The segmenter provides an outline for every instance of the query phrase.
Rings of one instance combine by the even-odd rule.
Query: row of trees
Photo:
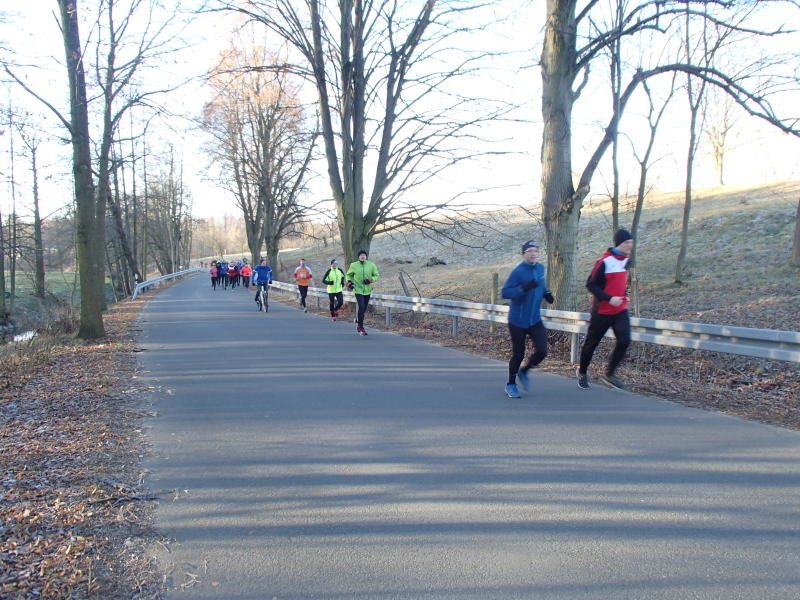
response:
[[[633,227],[635,234],[646,194],[656,135],[666,110],[675,116],[679,95],[684,94],[687,115],[686,193],[680,249],[676,261],[674,281],[683,282],[691,211],[692,172],[701,131],[705,130],[714,144],[719,178],[723,177],[726,140],[734,118],[733,109],[764,120],[788,134],[798,135],[797,120],[772,105],[779,93],[799,90],[790,57],[768,52],[768,41],[788,33],[780,26],[763,26],[764,9],[797,9],[794,1],[755,2],[751,0],[585,0],[547,0],[541,54],[543,140],[541,154],[542,217],[547,235],[549,286],[556,291],[558,309],[576,308],[576,254],[581,210],[600,165],[612,162],[612,227],[620,226],[620,198],[623,192],[618,161],[623,146],[619,133],[629,105],[645,99],[646,134],[626,143],[641,168]],[[408,203],[409,190],[470,155],[464,142],[479,126],[504,116],[501,108],[475,112],[478,101],[473,99],[469,116],[459,110],[467,98],[448,94],[454,81],[464,79],[488,52],[455,53],[456,37],[470,32],[469,19],[475,19],[485,5],[462,0],[433,0],[412,4],[340,0],[335,8],[317,0],[218,0],[216,10],[238,12],[289,46],[288,56],[238,56],[236,72],[294,74],[314,86],[330,190],[336,205],[339,232],[348,261],[378,233],[411,224],[424,227],[425,219],[447,207],[446,202],[422,206]],[[606,124],[582,169],[573,162],[573,110],[587,89],[595,90],[590,102],[601,112],[598,93],[607,94]]]
[[[69,107],[61,110],[62,98],[31,82],[32,68],[7,49],[2,63],[6,76],[53,115],[63,128],[70,145],[74,201],[74,245],[80,284],[80,337],[90,339],[104,336],[102,313],[105,308],[105,282],[107,274],[128,294],[134,281],[141,280],[151,263],[167,273],[188,262],[191,240],[190,198],[184,186],[179,162],[172,150],[165,151],[159,161],[148,147],[147,125],[158,111],[153,99],[177,87],[173,85],[145,85],[143,70],[161,60],[171,51],[176,13],[158,13],[158,6],[148,0],[100,0],[83,13],[75,0],[56,0],[57,18],[63,40]],[[89,23],[87,40],[81,39],[81,26]],[[38,210],[34,210],[34,223],[39,221]],[[35,172],[33,177],[35,193],[37,178]]]
[[[348,262],[378,234],[411,225],[436,231],[451,227],[460,208],[452,197],[420,204],[410,193],[456,164],[490,153],[486,132],[495,124],[512,116],[514,107],[485,83],[483,65],[494,53],[481,47],[480,31],[494,18],[492,6],[472,0],[434,0],[383,3],[341,0],[334,5],[316,0],[209,0],[205,12],[240,14],[249,26],[220,58],[208,77],[212,94],[200,122],[213,141],[207,146],[217,182],[232,195],[244,218],[247,246],[254,257],[264,252],[275,262],[281,239],[305,230],[312,206],[303,205],[317,145],[320,149],[341,240]],[[788,134],[798,135],[797,121],[775,107],[780,93],[797,91],[796,58],[769,51],[769,41],[787,34],[780,26],[765,26],[765,8],[797,9],[796,0],[546,0],[541,9],[545,18],[538,66],[542,79],[541,214],[547,236],[549,285],[556,293],[558,309],[575,309],[577,236],[581,210],[601,163],[611,168],[612,227],[620,225],[620,197],[625,193],[618,162],[625,151],[633,155],[640,169],[633,229],[637,229],[662,116],[681,114],[687,122],[686,193],[681,250],[676,258],[675,281],[682,282],[691,213],[692,173],[700,131],[713,132],[721,176],[732,109],[764,120]],[[163,178],[145,178],[141,192],[133,188],[147,170],[136,165],[147,153],[135,150],[147,126],[121,128],[134,111],[153,110],[152,97],[172,90],[170,86],[145,87],[140,71],[167,51],[169,18],[156,27],[150,0],[102,0],[91,27],[93,52],[80,40],[77,2],[58,0],[69,84],[70,110],[63,113],[7,65],[7,74],[54,113],[70,136],[75,187],[76,245],[82,292],[80,336],[102,336],[102,282],[111,230],[119,276],[139,278],[151,243],[161,248],[159,266],[168,271],[184,263],[191,236],[179,164],[173,157],[163,162]],[[587,96],[604,124],[581,169],[573,161],[573,112]],[[142,199],[162,198],[166,206],[159,241],[155,224],[147,227],[151,240],[141,239]],[[703,123],[715,106],[718,128]],[[91,85],[87,85],[86,58],[91,57]],[[647,126],[633,125],[632,115],[645,120]],[[303,102],[308,89],[313,90],[313,101]],[[530,47],[539,45],[532,31]]]

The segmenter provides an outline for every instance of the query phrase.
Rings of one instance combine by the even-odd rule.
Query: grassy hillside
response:
[[[788,266],[796,207],[800,194],[800,181],[746,188],[719,188],[695,192],[685,286],[671,284],[678,250],[683,202],[682,193],[653,195],[647,199],[637,240],[640,316],[768,328],[796,330],[800,319],[800,271]],[[499,273],[501,282],[519,260],[519,243],[528,239],[544,240],[537,206],[529,214],[519,208],[479,214],[475,217],[483,224],[482,248],[465,248],[444,239],[432,239],[414,231],[378,237],[373,243],[369,257],[379,265],[383,278],[376,291],[383,293],[402,293],[397,272],[406,272],[421,296],[489,301],[492,272]],[[611,243],[610,206],[608,201],[593,200],[583,209],[579,241],[579,300],[584,311],[590,302],[581,284],[596,258]],[[333,256],[342,257],[341,248],[321,244],[280,254],[285,267],[293,266],[303,255],[318,274],[322,274]],[[446,266],[425,267],[432,255],[446,261]],[[632,215],[628,210],[621,215],[622,225],[629,225]]]

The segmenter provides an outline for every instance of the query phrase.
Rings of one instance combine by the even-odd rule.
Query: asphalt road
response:
[[[269,314],[258,313],[249,291],[211,291],[206,277],[196,277],[151,296],[142,314],[143,377],[158,388],[149,435],[153,445],[151,489],[177,489],[159,502],[158,524],[177,541],[158,554],[174,583],[169,598],[235,599],[727,599],[800,599],[800,434],[600,387],[582,392],[573,380],[539,373],[522,401],[504,396],[506,364],[374,330],[365,338],[356,336],[351,322],[336,322],[272,301]]]

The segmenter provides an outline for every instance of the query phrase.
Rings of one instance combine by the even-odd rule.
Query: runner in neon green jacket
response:
[[[329,298],[330,309],[331,317],[333,321],[337,320],[339,310],[343,304],[343,290],[345,283],[345,274],[338,266],[336,259],[332,259],[330,267],[323,277],[322,281],[327,287],[327,291]]]
[[[373,284],[379,280],[380,276],[377,268],[375,264],[367,259],[368,255],[365,250],[360,250],[358,254],[358,260],[351,264],[346,274],[348,289],[355,293],[358,309],[357,315],[355,320],[357,333],[363,336],[367,335],[364,325],[364,317],[373,288]]]

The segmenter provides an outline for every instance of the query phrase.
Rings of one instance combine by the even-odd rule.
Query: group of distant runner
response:
[[[610,328],[614,331],[616,342],[607,366],[599,378],[611,387],[626,389],[616,372],[625,355],[630,342],[630,324],[627,293],[628,271],[632,266],[630,256],[634,243],[632,235],[624,228],[615,233],[613,243],[596,262],[586,281],[586,287],[593,296],[590,323],[581,351],[579,365],[575,372],[580,389],[590,389],[588,369],[597,346]],[[509,377],[504,389],[509,398],[522,398],[516,381],[527,391],[531,385],[531,371],[547,357],[547,333],[540,310],[543,301],[551,304],[556,300],[547,286],[544,266],[538,262],[540,248],[536,241],[530,240],[521,245],[522,261],[511,272],[502,288],[502,297],[510,301],[508,324],[512,350],[508,368]],[[337,321],[343,302],[343,292],[346,288],[354,293],[357,306],[354,322],[358,335],[367,336],[364,321],[374,284],[381,278],[375,263],[369,261],[367,251],[362,250],[345,273],[334,258],[321,280],[328,294],[331,319]],[[251,269],[246,259],[230,262],[224,260],[212,261],[209,272],[213,289],[254,285],[256,289],[255,301],[261,310],[261,289],[265,303],[268,296],[268,286],[273,282],[273,270],[262,257],[257,266]],[[307,313],[306,297],[314,275],[305,260],[301,259],[293,273],[298,289],[300,307]],[[523,365],[528,337],[532,339],[533,351]]]
[[[354,293],[357,306],[354,322],[358,335],[367,336],[364,321],[374,284],[379,280],[380,275],[376,265],[367,259],[369,254],[364,250],[358,252],[358,259],[352,263],[346,273],[339,267],[336,259],[330,260],[330,266],[321,279],[329,296],[329,308],[332,321],[336,321],[344,302],[343,293],[345,288]],[[252,284],[256,290],[255,300],[258,309],[268,311],[268,287],[273,281],[273,272],[266,258],[261,258],[258,265],[251,269],[245,258],[237,261],[215,260],[211,261],[209,271],[213,291],[219,288],[233,288],[240,284],[247,288]],[[302,257],[292,273],[298,288],[300,306],[304,312],[308,312],[306,301],[309,287],[313,279],[312,270]]]

